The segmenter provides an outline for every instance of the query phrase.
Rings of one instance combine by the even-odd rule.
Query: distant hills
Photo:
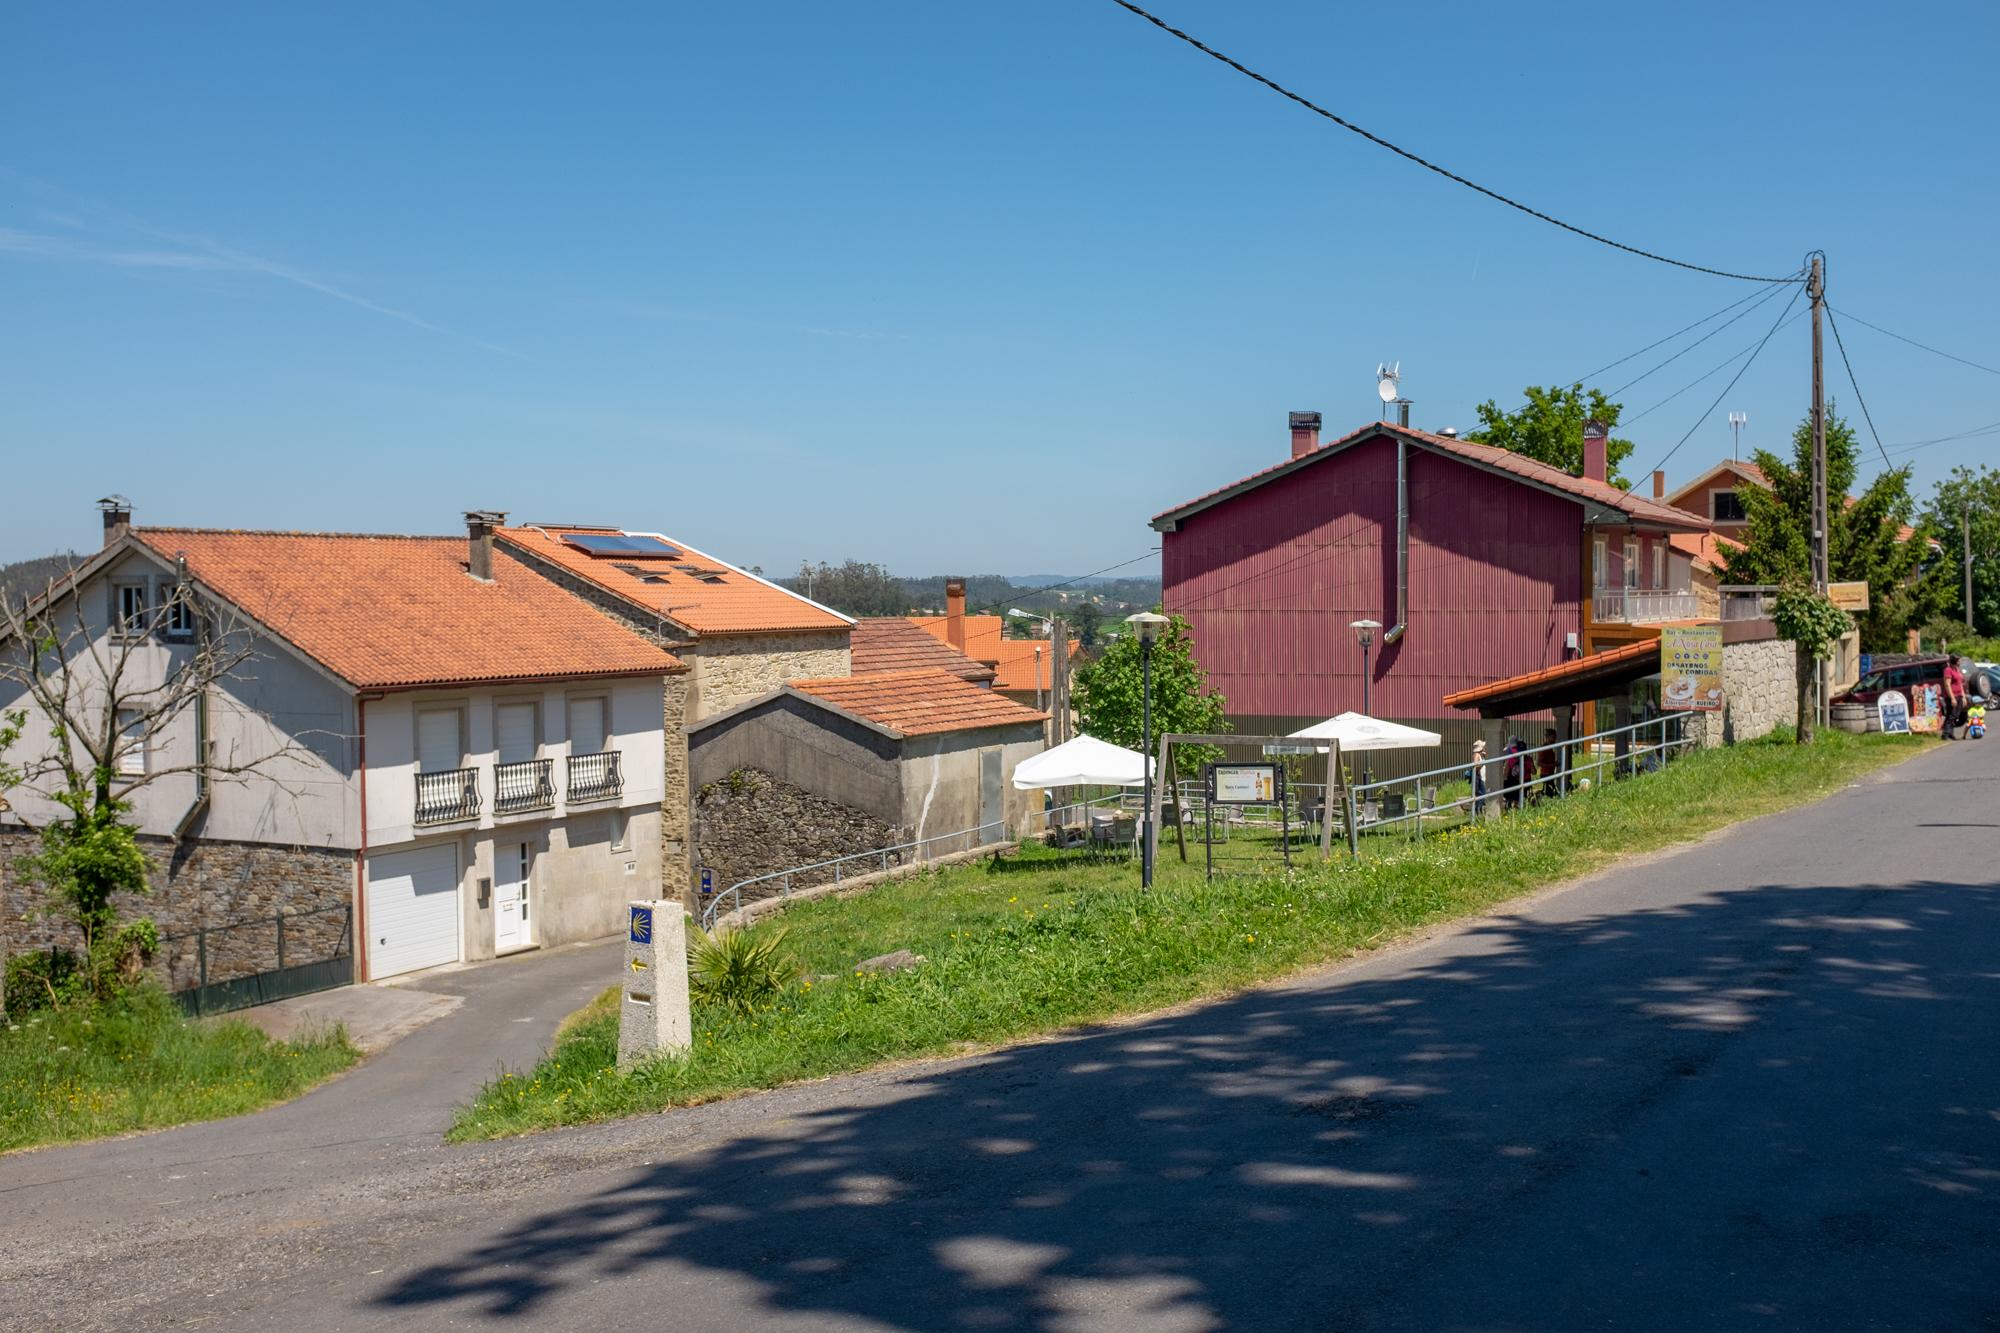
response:
[[[42,591],[50,579],[61,577],[85,558],[72,552],[48,556],[28,559],[0,566],[0,594],[9,603],[18,603],[22,597]]]

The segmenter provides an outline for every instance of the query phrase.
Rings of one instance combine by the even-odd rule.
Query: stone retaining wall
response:
[[[138,840],[151,866],[149,896],[121,895],[115,902],[122,919],[150,917],[165,940],[152,970],[171,991],[196,985],[200,977],[201,929],[206,928],[207,979],[212,982],[257,974],[277,967],[277,913],[285,913],[285,962],[290,965],[345,956],[352,948],[347,914],[356,884],[353,852],[195,839],[176,844],[168,839],[142,837]],[[59,944],[75,947],[79,942],[67,920],[45,916],[48,896],[40,886],[26,882],[16,862],[39,848],[39,836],[24,829],[0,829],[0,957]]]
[[[1769,639],[1724,645],[1724,709],[1719,713],[1699,713],[1692,731],[1704,748],[1762,738],[1780,724],[1789,724],[1796,719],[1797,697],[1795,648],[1788,640]]]
[[[876,817],[776,779],[759,769],[740,769],[699,789],[694,800],[694,836],[699,864],[714,870],[716,892],[744,879],[797,866],[890,846],[907,840],[909,832]],[[795,876],[793,890],[833,881],[831,870]],[[778,880],[745,891],[745,902],[779,894],[785,886]],[[866,866],[850,867],[858,875]]]

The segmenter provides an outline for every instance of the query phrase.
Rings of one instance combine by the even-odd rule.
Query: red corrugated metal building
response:
[[[1382,422],[1320,446],[1317,414],[1294,414],[1292,456],[1273,467],[1157,516],[1152,525],[1162,532],[1164,607],[1189,619],[1198,656],[1239,731],[1285,731],[1363,705],[1362,653],[1349,623],[1377,619],[1368,706],[1375,716],[1433,724],[1446,720],[1443,695],[1561,662],[1580,651],[1658,631],[1635,623],[1612,627],[1591,623],[1590,584],[1643,589],[1651,562],[1611,567],[1592,555],[1600,534],[1622,555],[1627,535],[1649,543],[1671,532],[1706,530],[1708,522],[1604,482],[1602,436],[1588,441],[1584,478],[1495,448]],[[1399,464],[1407,519],[1407,552],[1398,558]],[[1599,595],[1597,604],[1667,604]],[[1398,612],[1399,562],[1407,580],[1406,600]]]

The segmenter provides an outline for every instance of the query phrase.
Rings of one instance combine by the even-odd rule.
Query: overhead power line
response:
[[[1687,442],[1733,389],[1761,353],[1764,347],[1786,322],[1802,288],[1794,287],[1791,298],[1776,320],[1729,382],[1671,449],[1651,468],[1641,475],[1649,475],[1662,469]],[[1632,495],[1634,488],[1628,487],[1620,497],[1621,502]]]
[[[1833,333],[1842,362],[1866,422],[1882,456],[1885,468],[1894,471],[1894,466],[1876,428],[1845,351],[1838,324],[1832,306],[1827,306],[1829,325]]]
[[[1111,0],[1115,4],[1250,79],[1351,132],[1415,164],[1504,205],[1580,237],[1639,257],[1698,273],[1737,280],[1764,283],[1796,282],[1798,277],[1778,278],[1739,273],[1684,261],[1609,238],[1560,219],[1449,170],[1362,127],[1325,108],[1208,45],[1129,0]]]
[[[1761,339],[1740,349],[1710,369],[1671,393],[1630,417],[1621,417],[1617,427],[1623,429],[1654,412],[1762,346],[1764,340]],[[1808,312],[1802,310],[1794,313],[1779,326],[1779,331],[1805,317]]]
[[[1892,331],[1853,315],[1847,316],[1856,323],[1882,334],[1957,363],[1995,375],[2000,375],[2000,370],[1953,354]],[[1829,304],[1827,308],[1831,314],[1833,308]]]

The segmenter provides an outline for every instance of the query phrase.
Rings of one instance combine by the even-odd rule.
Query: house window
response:
[[[464,766],[464,753],[460,710],[456,708],[420,711],[417,718],[417,754],[420,772],[454,772]]]
[[[1719,490],[1711,493],[1711,519],[1717,522],[1747,522],[1747,515],[1736,490]]]
[[[188,639],[193,637],[195,630],[195,612],[191,595],[185,587],[177,587],[170,592],[166,610],[166,621],[165,632],[169,638]]]
[[[148,628],[148,585],[142,582],[122,582],[113,584],[115,632],[126,637],[144,636]]]
[[[606,697],[601,696],[570,698],[568,706],[568,723],[571,754],[580,756],[601,753],[607,749],[609,740]]]
[[[630,817],[626,811],[621,810],[611,813],[611,851],[624,852],[630,850]]]
[[[1640,547],[1637,539],[1628,537],[1624,544],[1624,586],[1629,589],[1639,587],[1640,563]]]
[[[1592,569],[1593,587],[1602,589],[1608,586],[1607,555],[1607,538],[1600,536],[1593,541]]]
[[[112,766],[118,774],[128,776],[144,775],[148,770],[147,739],[144,713],[135,709],[120,709],[117,713],[117,747]]]
[[[1653,587],[1659,589],[1667,588],[1666,567],[1667,543],[1662,540],[1654,542],[1653,551]]]

